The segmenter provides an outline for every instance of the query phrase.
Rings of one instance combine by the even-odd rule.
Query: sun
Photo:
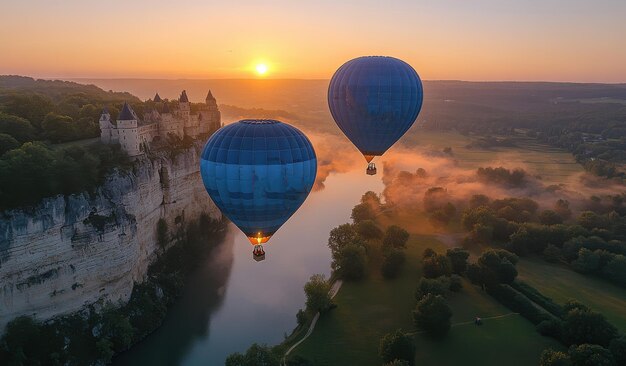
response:
[[[259,74],[261,76],[265,75],[268,71],[268,67],[266,64],[262,63],[261,64],[257,64],[255,68],[258,75]]]

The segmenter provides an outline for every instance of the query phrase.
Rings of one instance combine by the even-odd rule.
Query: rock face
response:
[[[166,221],[170,232],[175,232],[189,220],[196,219],[203,211],[216,219],[221,215],[204,190],[199,171],[200,146],[195,146],[172,158],[165,156],[154,158],[143,157],[136,161],[132,172],[115,172],[93,193],[84,193],[45,199],[36,207],[0,212],[0,333],[4,332],[5,324],[17,316],[30,315],[40,320],[79,310],[86,305],[101,301],[128,301],[135,282],[143,281],[158,248],[156,226],[161,217]]]

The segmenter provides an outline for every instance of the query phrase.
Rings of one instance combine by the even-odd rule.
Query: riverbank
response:
[[[172,232],[166,228],[164,235],[174,241],[172,245],[161,250],[156,261],[149,266],[147,279],[143,283],[135,284],[129,301],[125,304],[106,302],[92,304],[75,313],[54,318],[48,321],[40,323],[29,317],[19,317],[8,324],[6,333],[0,342],[0,364],[22,363],[37,364],[47,364],[51,361],[67,365],[90,365],[110,362],[114,355],[127,349],[141,340],[160,326],[169,309],[180,295],[188,276],[204,258],[208,257],[223,239],[226,226],[226,220],[212,220],[208,214],[202,214],[198,219],[186,224],[183,229]]]

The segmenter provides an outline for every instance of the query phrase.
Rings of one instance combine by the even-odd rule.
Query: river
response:
[[[369,190],[381,192],[383,188],[380,171],[378,176],[366,176],[363,164],[345,173],[331,173],[324,182],[324,188],[311,193],[303,205],[272,238],[266,249],[266,260],[258,263],[252,259],[252,248],[247,239],[232,223],[225,240],[191,277],[182,296],[169,312],[162,326],[144,340],[116,358],[113,364],[117,366],[136,365],[179,365],[190,366],[223,365],[225,358],[231,353],[244,351],[254,342],[274,345],[279,343],[296,327],[296,312],[305,305],[303,286],[311,275],[317,273],[329,275],[331,258],[327,243],[329,231],[335,226],[349,221],[351,210],[363,193]]]

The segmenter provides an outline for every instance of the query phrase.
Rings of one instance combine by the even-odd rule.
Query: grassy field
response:
[[[605,315],[611,322],[623,332],[626,332],[626,289],[611,284],[606,281],[577,273],[563,266],[550,264],[540,259],[522,259],[517,266],[519,273],[519,278],[527,282],[538,290],[558,303],[563,304],[569,300],[574,299]]]
[[[410,239],[407,251],[408,262],[401,277],[390,281],[384,280],[378,272],[378,263],[372,263],[372,272],[367,280],[357,283],[345,283],[335,299],[338,307],[321,317],[314,332],[294,353],[310,359],[317,365],[381,365],[378,355],[378,347],[381,336],[398,328],[408,331],[414,331],[411,312],[415,305],[414,291],[418,280],[421,275],[420,260],[423,249],[430,247],[441,252],[445,250],[445,245],[430,236],[413,234]],[[420,333],[415,336],[417,349],[416,360],[423,365],[454,365],[475,363],[485,365],[502,365],[505,361],[510,365],[527,365],[536,364],[542,350],[548,347],[559,348],[557,343],[536,333],[533,325],[518,315],[511,315],[509,310],[469,283],[465,282],[461,292],[450,297],[449,302],[454,314],[452,318],[453,327],[448,337],[442,341],[433,341]],[[507,315],[497,319],[487,319],[482,327],[477,327],[472,324],[458,324],[472,321],[476,316],[486,318]]]
[[[530,174],[539,175],[544,181],[554,183],[561,183],[565,177],[584,172],[583,167],[575,161],[573,155],[566,151],[542,144],[532,139],[521,136],[515,136],[515,147],[501,147],[489,149],[468,149],[466,146],[478,137],[466,136],[452,132],[439,132],[419,131],[419,133],[407,137],[406,145],[416,147],[428,151],[440,151],[445,147],[451,147],[460,168],[474,169],[490,165],[499,164],[523,167],[528,170]]]

